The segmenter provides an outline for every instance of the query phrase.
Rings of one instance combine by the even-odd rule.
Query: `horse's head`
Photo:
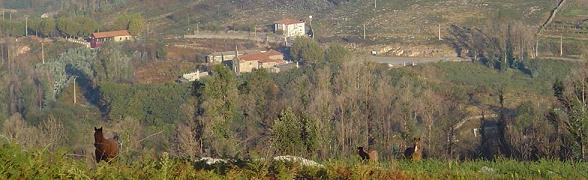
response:
[[[94,136],[96,141],[100,140],[104,138],[102,130],[102,127],[98,128],[95,127],[95,131]]]
[[[419,150],[420,150],[421,142],[421,138],[419,137],[415,137],[414,140],[414,150],[415,152]]]

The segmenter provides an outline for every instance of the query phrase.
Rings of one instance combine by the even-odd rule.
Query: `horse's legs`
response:
[[[106,162],[106,156],[104,152],[97,150],[95,151],[96,159],[96,160],[98,164],[101,160],[105,160]]]

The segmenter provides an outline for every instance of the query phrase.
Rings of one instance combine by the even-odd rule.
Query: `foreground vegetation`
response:
[[[529,162],[522,162],[510,160],[456,162],[439,160],[426,160],[418,162],[411,162],[404,160],[393,161],[377,164],[362,163],[356,158],[341,160],[330,160],[323,162],[324,167],[306,167],[294,162],[237,160],[229,163],[220,163],[210,166],[202,162],[195,162],[171,157],[166,153],[158,157],[144,157],[132,160],[122,156],[110,164],[104,162],[99,164],[89,163],[74,158],[63,151],[50,152],[46,149],[40,149],[29,151],[23,151],[18,145],[5,143],[0,148],[0,161],[5,162],[0,165],[0,179],[14,179],[35,177],[40,178],[107,179],[169,179],[173,178],[184,179],[275,179],[312,178],[323,179],[431,179],[493,178],[553,178],[580,179],[588,177],[588,163],[580,163],[545,160]]]

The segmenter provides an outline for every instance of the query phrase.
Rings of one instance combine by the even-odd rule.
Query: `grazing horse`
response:
[[[375,162],[379,161],[378,160],[378,152],[375,150],[370,150],[367,152],[365,151],[363,147],[358,147],[358,153],[362,160],[367,160]]]
[[[404,153],[405,158],[409,158],[413,161],[418,161],[422,159],[422,154],[421,139],[419,138],[414,138],[414,144],[413,146],[406,149]]]
[[[95,131],[94,135],[95,141],[94,145],[96,149],[95,152],[96,160],[98,164],[101,160],[108,161],[109,163],[111,159],[116,157],[119,149],[117,141],[114,139],[106,139],[102,131],[102,127],[100,128],[96,128],[95,126]]]

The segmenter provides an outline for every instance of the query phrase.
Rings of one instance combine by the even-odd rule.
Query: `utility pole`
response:
[[[25,37],[28,36],[28,16],[25,16]]]
[[[363,39],[366,39],[366,26],[367,25],[363,24]]]
[[[521,37],[520,39],[521,42],[520,45],[521,43],[520,48],[520,57],[523,62],[524,60],[524,55],[525,57],[524,53],[525,47],[523,44],[524,44],[524,41]]]
[[[374,10],[378,9],[377,8],[377,0],[374,0]]]
[[[234,70],[237,75],[240,75],[240,60],[238,56],[239,56],[238,47],[239,46],[235,45],[235,56],[233,62]]]
[[[41,45],[42,49],[41,54],[42,59],[42,63],[45,64],[44,51],[44,46],[43,41],[41,41]]]
[[[535,48],[535,58],[538,58],[539,57],[538,52],[539,42],[539,38],[537,38]]]
[[[507,62],[507,53],[508,52],[504,51],[504,64],[508,63]]]
[[[441,33],[441,26],[439,23],[438,28],[438,40],[442,41],[440,40],[442,40]]]
[[[563,56],[563,35],[560,35],[560,56]]]
[[[314,28],[312,26],[312,17],[314,16],[310,15],[309,18],[309,24],[310,30],[312,34],[312,38],[313,40],[315,35]]]
[[[74,83],[73,88],[74,92],[73,103],[75,104],[77,103],[76,90],[76,80],[77,76],[74,76],[73,79],[73,85]]]

